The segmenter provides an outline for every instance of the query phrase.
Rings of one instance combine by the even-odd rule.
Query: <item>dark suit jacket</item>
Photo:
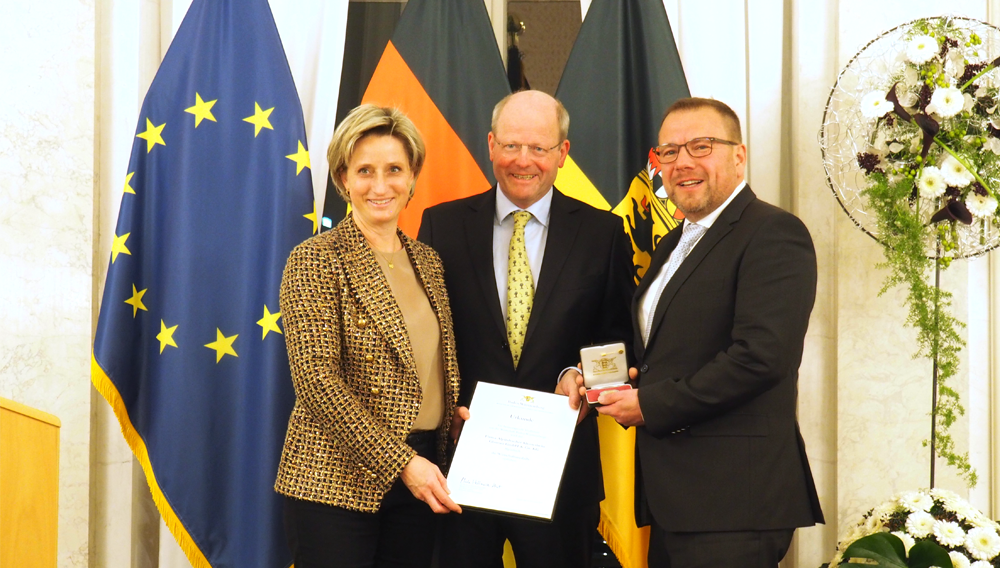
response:
[[[809,317],[815,299],[816,261],[811,237],[799,218],[757,199],[748,186],[733,199],[669,281],[655,309],[650,339],[644,349],[635,315],[639,300],[680,239],[680,226],[664,237],[655,251],[646,278],[640,283],[632,307],[636,355],[640,372],[638,395],[646,426],[637,428],[637,518],[641,525],[655,522],[667,531],[770,530],[812,525],[824,521],[796,419],[797,379]]]
[[[492,254],[496,188],[484,193],[432,207],[424,212],[418,239],[432,246],[439,253],[445,268],[445,281],[452,306],[461,382],[460,404],[468,404],[478,380],[553,393],[561,369],[579,363],[579,348],[590,344],[613,341],[630,341],[631,333],[628,308],[634,288],[632,273],[632,251],[619,216],[599,210],[554,190],[547,240],[524,345],[517,370],[513,365],[495,280]],[[577,428],[562,485],[560,500],[591,504],[604,498],[595,414],[591,413]]]

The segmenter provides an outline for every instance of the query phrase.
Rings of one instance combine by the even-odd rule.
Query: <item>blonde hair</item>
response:
[[[425,147],[422,137],[414,124],[404,113],[393,107],[381,107],[371,104],[363,104],[352,110],[336,128],[327,152],[330,176],[341,197],[349,203],[350,199],[347,189],[343,186],[342,177],[346,170],[358,142],[367,136],[392,136],[401,142],[407,154],[414,181],[410,189],[411,199],[414,192],[416,179],[422,168],[425,157]]]

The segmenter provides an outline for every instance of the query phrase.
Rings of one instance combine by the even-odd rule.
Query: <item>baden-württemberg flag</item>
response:
[[[655,146],[662,114],[671,103],[690,94],[666,14],[661,0],[594,0],[588,11],[556,92],[570,113],[570,154],[555,183],[563,192],[620,215],[633,243],[633,276],[638,282],[649,265],[651,252],[661,237],[678,224],[680,215],[672,203],[662,203],[655,190],[663,185],[659,177],[659,165],[650,149]],[[634,514],[634,430],[623,430],[612,420],[601,416],[599,426],[606,498],[601,504],[600,530],[624,568],[645,567],[648,530],[636,530]]]
[[[418,180],[414,196],[400,216],[399,226],[410,235],[416,237],[423,210],[438,203],[483,192],[494,182],[487,143],[493,106],[509,92],[506,75],[484,4],[480,1],[430,0],[409,0],[366,90],[362,102],[399,107],[415,123],[426,143],[426,160]]]
[[[658,203],[655,193],[659,168],[650,150],[656,144],[662,114],[676,99],[689,96],[689,90],[664,7],[660,0],[595,0],[590,6],[561,79],[556,95],[565,105],[571,116],[570,154],[556,181],[556,186],[573,196],[604,209],[611,209],[626,218],[625,228],[633,238],[636,280],[644,273],[653,247],[660,237],[677,224],[676,209],[670,204]]]
[[[317,230],[304,121],[292,78],[267,0],[194,0],[150,87],[141,109],[118,218],[94,346],[92,380],[116,412],[126,439],[142,465],[157,507],[194,567],[286,567],[292,562],[282,531],[280,498],[272,489],[293,396],[278,303],[280,277],[290,249]]]

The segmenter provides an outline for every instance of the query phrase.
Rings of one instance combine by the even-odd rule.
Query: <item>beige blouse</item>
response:
[[[422,401],[411,431],[435,430],[442,422],[444,411],[444,372],[441,342],[440,324],[425,291],[416,274],[405,248],[390,254],[374,251],[377,260],[385,275],[402,314],[413,349],[413,354],[422,393]]]

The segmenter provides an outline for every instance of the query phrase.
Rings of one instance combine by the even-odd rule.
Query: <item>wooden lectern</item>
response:
[[[19,568],[35,567],[54,568],[57,564],[59,445],[60,422],[58,417],[0,397],[0,567],[15,566]]]

